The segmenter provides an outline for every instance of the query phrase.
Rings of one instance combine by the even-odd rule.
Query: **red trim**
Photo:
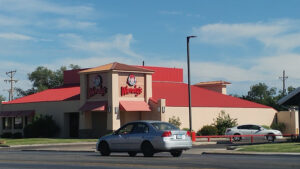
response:
[[[150,107],[149,106],[146,102],[142,101],[120,101],[120,109],[128,112],[131,111],[151,111]]]

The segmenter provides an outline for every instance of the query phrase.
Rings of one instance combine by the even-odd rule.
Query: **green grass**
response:
[[[275,143],[273,144],[265,144],[257,145],[243,146],[239,147],[242,148],[237,151],[247,151],[264,152],[296,152],[300,152],[300,143]]]
[[[69,139],[51,138],[33,138],[15,139],[8,139],[2,138],[4,139],[0,139],[0,141],[5,141],[5,143],[1,145],[25,145],[42,144],[47,144],[64,143],[70,143],[87,142],[95,142],[98,140],[96,139]]]

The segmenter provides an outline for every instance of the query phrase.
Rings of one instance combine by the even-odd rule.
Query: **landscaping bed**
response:
[[[50,144],[67,143],[72,143],[89,142],[97,142],[97,139],[70,139],[52,138],[28,138],[16,139],[2,138],[4,139],[0,139],[0,146],[3,145],[1,146],[7,145],[5,146],[20,145],[26,145],[43,144]]]
[[[237,150],[240,151],[244,151],[261,152],[287,152],[296,153],[300,153],[300,142],[293,142],[291,143],[276,143],[268,144],[252,145],[242,146]]]

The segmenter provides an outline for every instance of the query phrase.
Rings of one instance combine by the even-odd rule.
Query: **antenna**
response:
[[[285,70],[283,70],[283,76],[278,78],[281,79],[283,83],[283,92],[282,90],[283,95],[286,95],[286,91],[285,84],[286,79],[288,79],[288,76],[285,75]]]
[[[9,78],[10,79],[5,79],[4,82],[9,83],[10,83],[10,89],[8,90],[9,94],[9,101],[13,100],[13,93],[14,91],[13,84],[18,82],[18,80],[13,79],[14,75],[16,74],[16,70],[12,71],[6,72],[6,74]]]

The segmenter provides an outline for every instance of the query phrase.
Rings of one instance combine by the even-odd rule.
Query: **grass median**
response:
[[[0,145],[6,145],[10,146],[17,145],[26,145],[43,144],[49,144],[66,143],[72,143],[89,142],[95,142],[98,140],[96,139],[70,139],[52,138],[32,138],[14,139],[6,139],[2,138],[4,139],[0,139],[1,144]]]
[[[297,143],[281,143],[265,144],[255,145],[243,146],[242,145],[238,151],[244,151],[261,152],[285,152],[296,153],[300,153],[300,142],[295,142]]]

